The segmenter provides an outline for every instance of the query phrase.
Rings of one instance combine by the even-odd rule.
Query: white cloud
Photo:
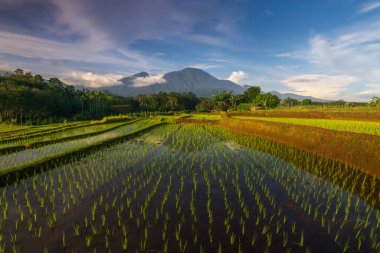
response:
[[[199,63],[200,64],[196,64],[188,65],[188,67],[192,68],[196,68],[204,70],[216,68],[220,67],[222,65],[215,64]]]
[[[292,52],[286,52],[276,56],[292,58],[305,61],[311,65],[309,66],[305,65],[314,72],[323,73],[330,76],[335,73],[338,73],[345,76],[354,76],[356,79],[355,83],[362,86],[362,90],[366,89],[366,85],[372,83],[378,83],[380,80],[380,71],[378,67],[380,64],[380,32],[380,20],[375,21],[358,23],[354,26],[348,27],[335,33],[335,36],[315,35],[310,38],[308,46],[305,49]],[[355,93],[357,99],[367,99],[363,96],[360,96],[360,91]]]
[[[361,91],[359,94],[362,95],[369,96],[373,97],[371,96],[380,96],[380,84],[378,89],[373,89]]]
[[[218,38],[213,36],[196,34],[184,34],[186,35],[182,35],[181,38],[187,40],[202,44],[214,46],[219,47],[225,47],[223,48],[229,47],[228,42],[227,44],[226,40]]]
[[[359,11],[359,13],[366,13],[374,10],[380,8],[380,1],[370,1],[372,2],[368,2],[364,4],[363,4]]]
[[[323,74],[306,74],[300,75],[293,76],[281,81],[285,85],[290,88],[290,92],[293,92],[302,95],[313,96],[318,98],[335,99],[339,97],[350,85],[358,81],[358,77],[348,75],[340,74],[331,75]]]
[[[18,55],[29,58],[35,58],[47,60],[65,60],[69,61],[93,63],[114,64],[137,67],[147,68],[147,61],[143,55],[125,50],[120,50],[124,57],[128,57],[128,59],[124,59],[119,57],[108,56],[100,51],[88,48],[86,43],[68,43],[51,40],[25,35],[9,32],[0,31],[0,53]]]
[[[138,77],[133,80],[133,87],[143,87],[148,86],[159,83],[159,84],[164,83],[167,81],[164,79],[162,74],[159,75],[152,75],[145,77]]]
[[[112,74],[103,75],[95,74],[91,72],[73,72],[63,78],[63,82],[70,84],[77,85],[82,85],[84,86],[93,88],[106,87],[117,85],[121,85],[122,84],[119,80],[124,77],[121,75],[110,75]]]
[[[233,71],[227,79],[228,80],[229,80],[235,83],[240,84],[241,81],[247,77],[247,74],[243,71]]]
[[[380,21],[376,21],[368,24],[361,24],[355,27],[352,27],[332,38],[326,38],[325,36],[319,35],[313,36],[309,41],[309,46],[307,50],[298,51],[282,54],[282,56],[305,60],[317,67],[320,72],[335,72],[353,74],[363,80],[372,79],[380,79],[380,72],[377,66],[380,66],[380,33],[378,32],[380,29]]]
[[[273,15],[273,11],[269,10],[264,10],[263,13],[268,16],[272,16]]]
[[[18,67],[13,67],[9,65],[5,64],[0,64],[0,71],[3,71],[11,73],[11,72],[13,73],[17,68]]]
[[[366,85],[366,89],[360,92],[359,94],[362,95],[367,96],[365,97],[371,96],[369,97],[376,96],[380,96],[380,82],[376,83],[371,83]]]

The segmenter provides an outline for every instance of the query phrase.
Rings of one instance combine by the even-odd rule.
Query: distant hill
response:
[[[229,80],[221,80],[200,69],[192,68],[186,68],[182,70],[170,72],[163,75],[153,75],[146,72],[142,72],[120,79],[121,84],[109,87],[100,88],[100,90],[109,92],[116,95],[123,96],[136,96],[140,94],[152,94],[161,92],[192,92],[201,97],[210,97],[211,95],[224,90],[231,91],[235,94],[242,94],[249,86],[247,85],[241,86]],[[283,94],[276,91],[270,91],[269,93],[276,95],[281,99],[284,99],[288,97],[299,100],[310,99],[316,102],[328,102],[328,100],[321,99],[309,96],[304,96],[291,93],[285,93]]]
[[[217,92],[224,90],[231,91],[235,94],[242,94],[246,88],[228,80],[220,80],[204,71],[196,68],[186,68],[179,71],[170,72],[162,76],[155,76],[145,72],[141,72],[137,74],[120,79],[122,83],[121,85],[113,86],[101,89],[103,90],[107,90],[111,93],[123,96],[135,96],[139,94],[150,94],[162,92],[192,92],[201,97],[208,97]],[[152,84],[147,82],[152,81]]]
[[[305,99],[310,99],[315,102],[322,102],[320,103],[328,102],[332,102],[329,100],[321,99],[310,96],[304,96],[292,93],[282,93],[275,91],[270,91],[267,93],[270,93],[274,95],[277,95],[281,100],[285,99],[289,97],[296,100],[301,101]]]

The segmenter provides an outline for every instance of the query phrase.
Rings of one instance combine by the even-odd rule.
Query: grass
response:
[[[220,120],[221,118],[221,116],[217,114],[192,114],[187,117],[189,119],[207,120]]]
[[[4,124],[0,124],[0,134],[3,134],[8,132],[9,134],[9,132],[18,131],[30,128],[30,126],[22,126],[14,125]]]

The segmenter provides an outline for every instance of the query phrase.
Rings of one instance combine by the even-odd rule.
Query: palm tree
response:
[[[380,97],[375,96],[375,97],[372,98],[369,104],[372,106],[379,107],[380,107]]]

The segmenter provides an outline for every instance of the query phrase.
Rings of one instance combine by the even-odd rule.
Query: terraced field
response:
[[[307,126],[316,127],[334,130],[339,131],[343,131],[359,133],[363,133],[375,135],[380,135],[380,122],[376,122],[348,120],[341,120],[319,119],[313,119],[291,118],[283,118],[261,117],[237,116],[233,117],[237,119],[253,120],[257,120],[275,122],[290,124],[300,125]]]
[[[29,164],[39,164],[45,172],[33,174],[26,178],[15,178],[12,183],[0,188],[0,252],[380,252],[380,185],[377,179],[346,165],[330,161],[299,150],[289,149],[272,141],[228,131],[216,125],[162,123],[160,119],[150,120],[144,119],[111,125],[107,132],[103,133],[104,128],[91,128],[82,134],[100,132],[91,136],[49,144],[0,156],[1,171],[10,172],[15,168],[23,168]],[[46,157],[51,159],[61,155],[66,157],[49,164],[42,163]],[[92,152],[73,152],[93,147]]]
[[[98,124],[81,124],[74,127],[69,127],[55,131],[45,132],[37,134],[33,134],[17,136],[13,136],[11,140],[4,138],[3,141],[0,141],[0,153],[8,153],[22,149],[34,147],[38,147],[50,144],[69,140],[73,139],[77,139],[84,138],[96,135],[110,131],[129,123],[131,123],[127,121],[110,123]]]

